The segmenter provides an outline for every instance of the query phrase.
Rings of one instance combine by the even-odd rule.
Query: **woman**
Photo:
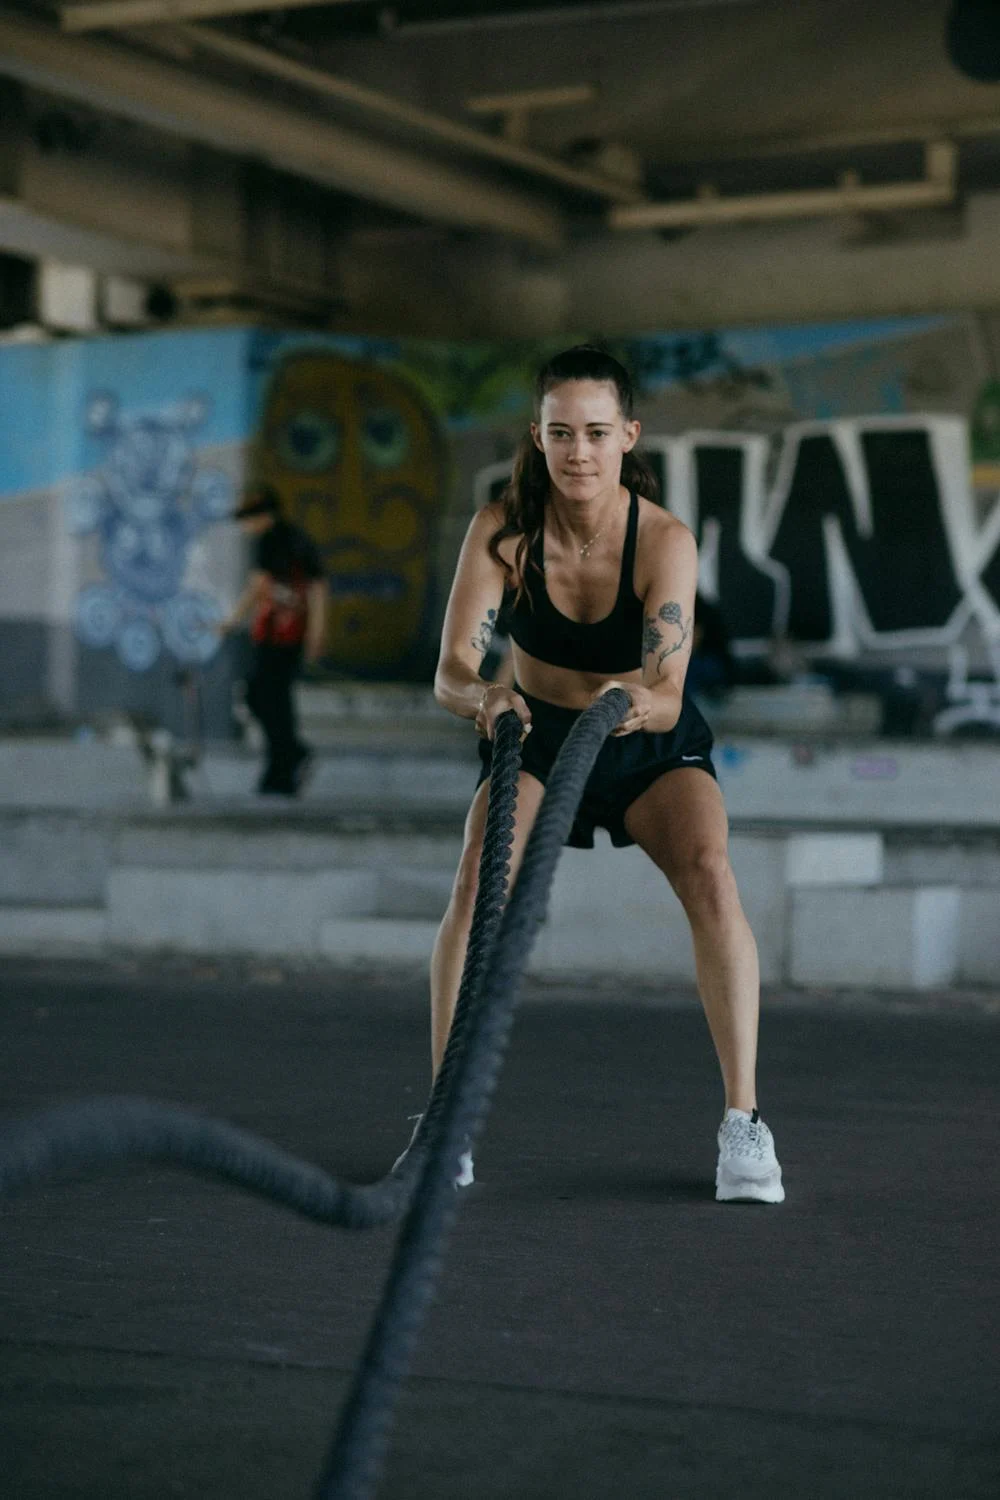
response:
[[[584,345],[555,356],[538,373],[532,425],[517,454],[511,482],[501,499],[482,508],[470,525],[458,563],[443,630],[434,694],[440,704],[477,727],[484,770],[466,822],[464,849],[432,959],[432,1047],[435,1072],[440,1065],[453,1017],[472,915],[486,813],[491,745],[498,717],[512,709],[525,727],[511,870],[516,872],[557,751],[581,711],[610,688],[624,688],[631,702],[625,718],[603,747],[589,780],[569,843],[592,848],[594,825],[606,827],[616,847],[637,843],[664,873],[683,905],[692,929],[699,989],[721,1068],[727,1106],[718,1137],[717,1199],[781,1202],[784,1195],[771,1133],[758,1116],[755,1082],[759,987],[756,945],[741,907],[727,852],[727,819],[711,760],[712,735],[696,707],[683,697],[697,582],[697,544],[684,524],[654,503],[655,479],[633,452],[640,432],[628,373],[608,354]],[[484,683],[479,672],[503,603],[513,644],[516,684]],[[460,1182],[472,1181],[471,1160],[466,1152]]]

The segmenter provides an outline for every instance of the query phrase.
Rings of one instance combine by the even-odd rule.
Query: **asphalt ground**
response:
[[[762,1023],[762,1110],[774,1130],[788,1197],[780,1208],[715,1204],[713,1185],[720,1093],[712,1050],[693,994],[624,993],[608,986],[528,986],[499,1092],[398,1418],[380,1500],[822,1500],[994,1497],[1000,1494],[997,1071],[1000,1013],[997,997],[769,996]],[[0,1284],[0,1494],[7,1500],[306,1499],[311,1493],[388,1264],[393,1230],[356,1234],[320,1228],[237,1191],[174,1170],[138,1168],[50,1184],[3,1206]],[[101,965],[7,962],[0,1008],[0,1116],[95,1092],[137,1092],[190,1105],[244,1125],[343,1176],[373,1181],[404,1144],[426,1089],[425,983],[415,976],[293,971],[278,966],[123,961]]]

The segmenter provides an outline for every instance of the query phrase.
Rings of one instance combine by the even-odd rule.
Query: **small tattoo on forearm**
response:
[[[661,606],[656,616],[645,617],[643,629],[643,657],[656,654],[656,664],[657,674],[666,659],[682,650],[690,639],[694,616],[685,621],[679,603],[670,601]],[[664,633],[660,626],[661,620],[664,625],[672,626],[680,631],[679,639],[664,646]]]
[[[497,609],[489,609],[486,618],[480,623],[477,633],[471,640],[471,644],[485,657],[492,642],[496,627]]]

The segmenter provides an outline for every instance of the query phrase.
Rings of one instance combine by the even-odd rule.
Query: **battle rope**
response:
[[[521,874],[496,931],[508,866],[520,727],[514,715],[503,715],[497,727],[486,838],[476,913],[481,930],[472,937],[449,1047],[412,1149],[398,1169],[372,1186],[345,1184],[246,1131],[169,1106],[142,1099],[98,1099],[50,1110],[9,1127],[0,1138],[0,1195],[14,1193],[62,1169],[90,1167],[127,1158],[169,1161],[224,1178],[319,1221],[358,1229],[395,1218],[409,1206],[381,1302],[316,1493],[317,1500],[365,1500],[374,1492],[383,1464],[395,1402],[440,1271],[444,1245],[457,1212],[453,1179],[460,1154],[476,1141],[489,1110],[509,1036],[520,979],[545,910],[555,867],[588,777],[603,742],[627,711],[628,695],[616,688],[599,699],[577,722],[559,754],[525,854]]]
[[[588,777],[604,741],[625,715],[630,703],[624,690],[614,689],[602,696],[578,719],[557,756],[482,983],[468,1006],[462,1066],[456,1071],[455,1086],[443,1103],[438,1157],[441,1164],[456,1163],[460,1151],[474,1145],[487,1116],[503,1062],[523,972],[545,913],[558,858],[570,831]],[[367,1500],[374,1492],[383,1465],[396,1394],[406,1374],[419,1329],[437,1281],[436,1271],[458,1208],[449,1173],[429,1170],[421,1176],[399,1237],[383,1295],[316,1494],[316,1500]]]
[[[134,1160],[170,1162],[229,1182],[326,1225],[359,1230],[395,1221],[405,1212],[427,1153],[425,1145],[440,1114],[441,1100],[450,1085],[465,1034],[470,988],[467,975],[471,965],[479,973],[498,925],[506,889],[520,753],[520,723],[512,712],[499,723],[495,748],[497,771],[491,782],[487,830],[494,840],[488,850],[484,841],[482,889],[477,905],[481,931],[470,934],[469,952],[451,1037],[425,1112],[418,1141],[397,1170],[373,1184],[346,1183],[251,1132],[173,1105],[141,1097],[101,1096],[65,1104],[8,1124],[0,1132],[0,1197],[11,1196],[57,1173],[96,1169],[105,1164]],[[488,922],[481,909],[489,908]]]

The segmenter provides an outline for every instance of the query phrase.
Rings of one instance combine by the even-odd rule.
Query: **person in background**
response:
[[[322,656],[326,621],[326,584],[319,552],[307,534],[282,516],[280,498],[272,486],[259,485],[248,490],[234,515],[244,533],[255,539],[250,577],[232,612],[219,628],[224,635],[234,630],[249,616],[254,658],[247,685],[246,703],[265,734],[267,759],[258,787],[259,794],[295,796],[302,788],[313,756],[298,736],[293,689],[303,663],[315,663]]]
[[[714,700],[722,699],[736,681],[736,666],[731,649],[729,636],[720,607],[699,591],[695,600],[692,652],[685,687],[693,696]]]

